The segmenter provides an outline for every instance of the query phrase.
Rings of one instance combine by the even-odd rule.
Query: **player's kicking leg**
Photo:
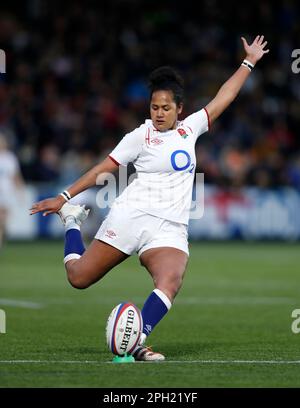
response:
[[[144,252],[140,258],[142,264],[147,268],[153,279],[155,288],[146,301],[142,309],[143,325],[143,331],[140,343],[132,354],[136,360],[143,361],[158,361],[165,360],[165,356],[160,353],[155,352],[149,347],[143,346],[147,337],[167,313],[171,308],[173,301],[181,286],[188,259],[188,255],[184,251],[170,247],[159,247],[150,249]]]
[[[89,211],[83,206],[65,203],[58,213],[65,227],[65,240],[64,261],[68,279],[72,286],[79,289],[83,289],[88,287],[99,280],[111,269],[127,258],[128,255],[110,245],[98,240],[93,240],[89,247],[85,251],[80,231],[80,224],[87,218]]]

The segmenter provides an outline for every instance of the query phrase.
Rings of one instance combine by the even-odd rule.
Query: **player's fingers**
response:
[[[47,216],[53,212],[51,211],[45,211],[43,214],[43,216]]]
[[[32,211],[36,210],[38,208],[37,204],[33,204],[29,210]]]
[[[264,54],[269,52],[270,50],[268,48],[267,50],[263,50],[263,52]]]
[[[243,37],[241,37],[242,43],[243,41],[244,46],[248,46],[248,44],[245,38]]]
[[[260,46],[263,48],[269,43],[266,41]]]
[[[264,38],[263,34],[258,41],[258,44],[261,45],[264,39]]]
[[[44,205],[44,201],[39,201],[41,202],[34,203],[31,208],[34,209],[41,209]]]
[[[257,43],[259,41],[260,35],[257,35],[254,41],[253,42],[253,43]]]
[[[32,211],[31,209],[30,215],[33,215],[38,213],[42,211],[41,209],[33,209]]]
[[[37,213],[43,210],[41,209],[37,207],[38,208],[34,208],[30,209],[31,213],[30,211],[30,215],[36,214]]]
[[[31,210],[30,208],[32,214],[33,214],[44,211],[48,209],[49,209],[49,205],[47,205],[43,202],[39,202],[37,203],[33,205],[32,204]]]
[[[32,204],[32,205],[30,209],[34,209],[37,208],[38,204],[36,203]]]

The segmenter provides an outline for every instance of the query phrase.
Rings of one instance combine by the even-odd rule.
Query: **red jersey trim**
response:
[[[205,111],[207,116],[208,124],[208,130],[212,129],[211,128],[211,124],[209,115],[206,108],[205,107],[203,108]]]
[[[110,155],[108,156],[116,165],[120,166],[120,163],[116,160]]]
[[[149,147],[150,143],[150,130],[148,127],[145,135],[145,139],[146,145],[148,145]]]

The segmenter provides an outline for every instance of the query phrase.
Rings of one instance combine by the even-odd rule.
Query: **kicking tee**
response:
[[[209,129],[209,118],[207,112],[204,108],[186,117],[183,121],[177,123],[177,128],[161,132],[155,128],[152,121],[148,119],[140,127],[125,135],[109,156],[112,160],[121,165],[125,166],[131,161],[136,169],[137,176],[119,196],[113,204],[119,207],[132,207],[155,216],[178,223],[188,224],[196,163],[195,154],[195,143],[198,137]]]

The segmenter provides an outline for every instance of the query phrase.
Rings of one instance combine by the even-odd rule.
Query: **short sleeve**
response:
[[[193,134],[194,134],[195,140],[202,134],[209,130],[210,129],[210,125],[209,116],[206,109],[204,108],[190,115],[184,119],[183,124],[191,129]]]
[[[117,163],[125,166],[129,163],[134,161],[142,150],[144,138],[140,127],[131,132],[125,135],[122,139],[114,149],[109,155],[112,160]]]

